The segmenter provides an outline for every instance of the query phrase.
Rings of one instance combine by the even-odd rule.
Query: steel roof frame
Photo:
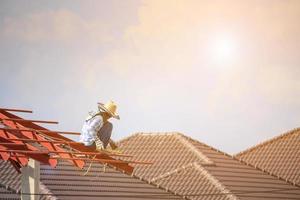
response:
[[[128,174],[133,173],[133,167],[129,165],[129,163],[140,164],[151,164],[151,162],[135,161],[123,161],[110,156],[127,157],[131,157],[133,156],[122,154],[117,154],[95,151],[90,148],[85,146],[81,143],[76,142],[59,134],[73,134],[78,135],[79,133],[70,132],[54,131],[49,130],[35,123],[59,123],[53,121],[31,120],[24,119],[10,112],[20,112],[33,113],[29,110],[6,108],[0,108],[0,122],[6,127],[0,127],[0,159],[8,161],[20,172],[20,168],[27,165],[29,157],[31,158],[48,165],[55,167],[58,161],[62,159],[67,161],[80,168],[84,167],[86,161],[100,162],[116,168],[117,169]],[[58,145],[65,144],[72,151],[68,151]],[[85,158],[77,157],[84,154]],[[43,150],[39,149],[38,146],[42,147]]]

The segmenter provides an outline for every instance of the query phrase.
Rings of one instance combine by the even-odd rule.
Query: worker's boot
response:
[[[117,144],[112,140],[110,138],[109,143],[109,144],[112,150],[114,150],[118,148]]]

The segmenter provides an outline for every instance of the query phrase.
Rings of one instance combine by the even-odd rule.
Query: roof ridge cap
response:
[[[141,132],[136,132],[134,133],[129,135],[117,141],[117,143],[121,143],[126,141],[130,139],[131,138],[135,137],[141,134]]]
[[[180,141],[181,142],[185,145],[199,157],[209,164],[213,164],[215,163],[211,160],[205,155],[197,148],[186,139],[190,137],[188,137],[182,134],[178,133],[177,132],[176,136]]]
[[[236,157],[238,157],[243,155],[254,150],[255,149],[263,147],[278,140],[293,134],[297,132],[298,131],[300,131],[300,127],[298,127],[283,133],[271,138],[259,143],[244,150],[236,154],[233,155]]]
[[[220,193],[229,193],[225,195],[230,198],[228,199],[234,200],[238,200],[239,198],[232,192],[228,189],[227,190],[226,186],[222,183],[216,178],[212,175],[203,167],[197,163],[195,163],[197,162],[193,163],[195,169],[199,171],[214,185],[222,192]]]
[[[183,137],[187,140],[188,139],[200,144],[203,145],[212,150],[227,156],[230,157],[232,157],[232,155],[218,149],[205,143],[198,140],[194,139],[189,136],[187,136],[183,134],[180,135]]]
[[[150,182],[155,182],[162,179],[170,176],[174,174],[184,170],[193,166],[194,162],[193,162],[191,163],[190,163],[186,165],[179,167],[173,170],[167,172],[151,179]]]
[[[192,162],[188,164],[181,166],[173,170],[167,172],[151,179],[150,181],[153,182],[157,181],[164,178],[171,176],[174,174],[189,168],[194,166],[194,164],[200,164],[202,167],[202,165],[207,166],[209,165],[210,166],[216,166],[213,164],[214,165],[209,164],[207,165],[207,163],[202,163],[198,161],[193,161],[195,162]]]
[[[182,133],[176,132],[175,131],[173,132],[169,131],[171,132],[135,132],[130,135],[127,136],[117,141],[117,143],[121,143],[130,139],[139,135],[145,136],[149,136],[164,135],[177,135]]]
[[[57,200],[58,199],[54,193],[41,181],[40,182],[40,186],[39,184],[40,192],[41,194],[42,192],[43,196],[46,196],[52,200],[53,198],[53,200]]]
[[[174,131],[167,131],[165,132],[142,132],[138,133],[141,135],[148,136],[157,136],[157,135],[161,136],[165,136],[166,134],[166,136],[175,135],[181,134],[181,133]]]

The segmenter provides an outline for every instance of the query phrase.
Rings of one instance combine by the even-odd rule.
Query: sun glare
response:
[[[215,64],[219,64],[224,65],[232,63],[237,57],[237,53],[236,44],[235,40],[231,37],[227,36],[220,36],[214,38],[211,43],[211,56],[213,60],[212,61],[217,63]]]

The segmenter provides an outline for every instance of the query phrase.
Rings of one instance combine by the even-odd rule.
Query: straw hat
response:
[[[110,102],[105,103],[107,104],[99,103],[98,102],[98,106],[99,110],[103,110],[104,111],[111,115],[113,118],[120,119],[119,115],[116,112],[117,107],[115,103],[112,101],[108,101]]]

